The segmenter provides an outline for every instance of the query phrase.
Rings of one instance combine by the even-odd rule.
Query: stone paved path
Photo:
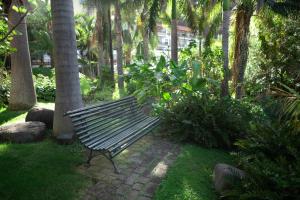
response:
[[[83,199],[88,200],[151,200],[156,189],[165,175],[168,168],[176,159],[180,151],[180,146],[169,140],[160,136],[149,134],[124,151],[114,159],[121,173],[116,175],[110,162],[100,155],[94,158],[93,159],[89,168],[81,165],[79,169],[82,174],[91,178],[93,183],[85,192]]]

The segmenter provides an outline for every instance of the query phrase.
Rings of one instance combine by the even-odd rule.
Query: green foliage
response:
[[[256,68],[252,67],[247,71],[247,74],[252,74],[248,78],[245,89],[247,94],[254,96],[264,93],[271,87],[281,87],[280,82],[294,89],[299,90],[300,72],[300,48],[299,50],[300,42],[300,24],[299,15],[291,16],[287,18],[274,14],[274,13],[265,11],[257,22],[259,43],[254,46],[256,52],[253,54],[253,60],[258,63],[255,64]]]
[[[55,99],[55,94],[56,90],[55,81],[49,77],[41,74],[37,74],[39,75],[36,75],[34,80],[35,84],[36,93],[37,95],[37,99],[40,101],[53,102]]]
[[[169,168],[167,172],[166,179],[163,180],[155,194],[154,199],[157,200],[213,200],[218,198],[212,186],[212,179],[213,167],[218,163],[232,163],[232,157],[228,153],[219,150],[207,149],[199,147],[192,145],[183,146],[180,154],[174,164]]]
[[[34,0],[34,12],[33,12],[29,15],[27,19],[28,35],[31,57],[35,59],[41,59],[44,54],[52,55],[53,47],[52,31],[51,12],[50,5],[50,1],[46,0],[47,1],[41,0]]]
[[[174,133],[183,139],[189,139],[203,146],[209,147],[232,148],[235,141],[246,136],[250,126],[249,122],[255,121],[259,118],[263,117],[261,108],[258,107],[246,101],[239,101],[231,99],[218,99],[210,98],[208,94],[203,94],[200,96],[188,96],[182,99],[176,104],[169,109],[163,111],[161,116],[170,133]]]
[[[300,175],[300,156],[300,140],[299,133],[291,126],[277,122],[275,123],[261,123],[252,127],[251,132],[247,138],[236,143],[240,149],[238,157],[240,164],[247,174],[247,178],[243,182],[242,186],[238,187],[227,195],[233,199],[245,199],[250,200],[254,199],[261,200],[278,200],[297,199],[300,194],[300,183],[299,179]]]
[[[10,79],[7,73],[0,68],[0,107],[1,107],[8,104],[8,102],[10,91],[9,93],[10,85]]]

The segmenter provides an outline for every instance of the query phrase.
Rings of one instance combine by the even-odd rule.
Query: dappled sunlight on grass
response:
[[[11,111],[7,109],[9,108],[0,108],[0,125],[5,125],[10,124],[15,122],[24,121],[24,120],[26,116],[27,111]]]
[[[4,153],[8,150],[8,144],[0,144],[0,155]]]
[[[18,122],[25,122],[25,118],[27,114],[27,110],[23,111],[11,111],[7,108],[0,108],[0,125],[7,125]],[[40,102],[36,104],[38,105],[36,106],[49,109],[54,109],[54,103],[51,102],[51,103]]]
[[[175,162],[173,166],[171,166],[167,173],[166,178],[162,183],[156,192],[154,200],[166,200],[164,199],[173,200],[211,200],[218,199],[213,188],[212,177],[213,169],[216,163],[232,163],[231,157],[229,153],[218,150],[212,149],[207,149],[192,145],[187,145],[183,147],[183,148],[181,153]]]

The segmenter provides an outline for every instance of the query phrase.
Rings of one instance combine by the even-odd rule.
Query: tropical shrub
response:
[[[237,155],[240,166],[247,172],[247,178],[242,181],[242,185],[238,186],[232,191],[228,193],[228,198],[233,199],[239,199],[248,200],[252,199],[263,200],[283,200],[298,199],[300,194],[300,156],[300,135],[292,126],[278,122],[274,123],[260,123],[252,127],[251,132],[246,138],[236,143],[240,150]]]
[[[161,115],[165,125],[167,125],[169,131],[179,136],[183,139],[189,139],[203,146],[209,147],[232,148],[234,142],[241,138],[245,137],[250,127],[250,122],[263,117],[261,108],[258,107],[248,102],[239,101],[231,99],[215,99],[206,94],[202,94],[201,96],[187,96],[183,98],[169,109],[164,110]]]

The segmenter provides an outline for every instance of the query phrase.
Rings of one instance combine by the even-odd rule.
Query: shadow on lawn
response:
[[[27,112],[26,110],[24,111],[11,111],[7,108],[0,108],[0,125],[2,125],[7,122]]]

